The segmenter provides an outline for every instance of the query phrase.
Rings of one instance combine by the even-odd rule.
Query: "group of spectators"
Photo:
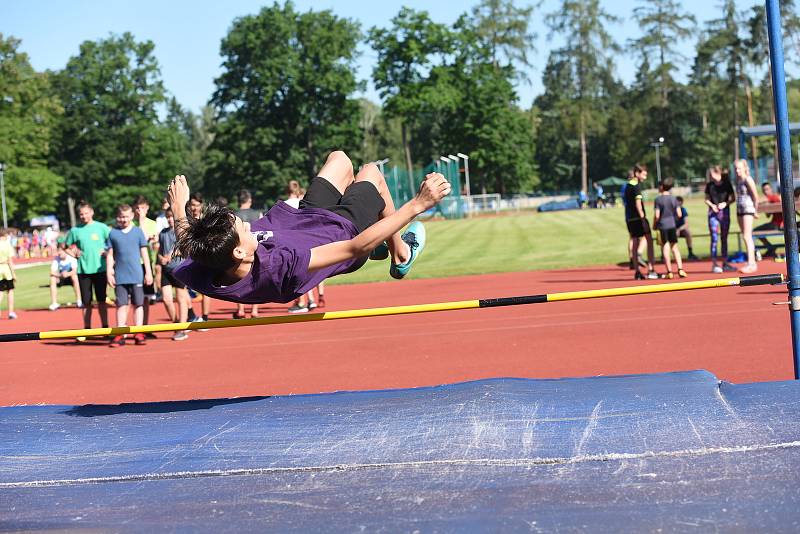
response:
[[[115,224],[110,226],[95,220],[93,207],[85,201],[77,205],[79,223],[60,239],[56,232],[52,237],[52,251],[37,253],[42,256],[52,256],[49,287],[51,299],[50,311],[59,309],[58,288],[68,286],[74,290],[76,303],[83,311],[83,328],[91,328],[93,311],[96,306],[102,328],[109,326],[108,309],[110,300],[116,305],[116,326],[127,326],[132,307],[134,325],[139,326],[149,323],[150,305],[161,299],[171,322],[207,321],[211,308],[211,298],[193,292],[172,274],[182,260],[176,250],[175,220],[168,203],[164,200],[161,211],[155,218],[149,218],[150,206],[146,197],[139,196],[130,204],[119,204],[115,211]],[[16,318],[13,293],[16,276],[12,260],[18,256],[19,237],[15,242],[8,231],[0,231],[0,299],[7,293],[9,302],[9,318]],[[303,313],[324,305],[324,286],[316,288],[293,303],[287,310],[291,313]],[[243,189],[237,194],[238,208],[235,214],[247,223],[262,218],[262,211],[254,208],[251,192]],[[286,202],[297,209],[305,191],[296,180],[288,183]],[[204,206],[203,194],[196,192],[191,195],[187,211],[190,217],[199,218]],[[145,344],[154,334],[136,334],[131,338],[135,344]],[[238,319],[247,317],[246,306],[240,303],[232,316]],[[128,339],[120,335],[111,340],[111,347],[124,346]],[[177,331],[171,338],[176,341],[188,339],[189,331]],[[258,317],[258,305],[252,305],[249,316]],[[227,199],[220,197],[213,202],[227,206]],[[193,305],[200,302],[200,309],[196,312]],[[113,293],[113,300],[109,298],[108,287]],[[41,231],[41,242],[47,243]]]
[[[735,185],[731,182],[729,170],[718,165],[710,167],[707,171],[707,180],[704,192],[710,240],[710,255],[712,263],[712,272],[738,271],[748,274],[758,271],[757,262],[761,256],[756,250],[753,234],[753,230],[781,230],[783,225],[783,216],[779,213],[774,213],[766,224],[754,228],[754,221],[758,218],[759,192],[750,173],[748,162],[742,158],[734,163],[736,178]],[[646,216],[641,186],[648,174],[646,167],[636,163],[629,173],[629,180],[623,188],[622,193],[629,236],[628,248],[631,269],[635,269],[635,279],[674,278],[671,261],[674,256],[678,277],[686,277],[678,244],[678,237],[686,237],[689,253],[688,259],[697,259],[692,250],[692,237],[687,224],[688,213],[681,197],[674,197],[670,194],[675,180],[666,177],[659,185],[659,194],[654,203],[654,218],[653,225],[659,232],[666,272],[663,276],[655,272],[653,236],[649,222]],[[737,220],[746,249],[746,264],[739,269],[729,264],[727,243],[731,217],[729,208],[733,205],[736,209]],[[780,197],[773,192],[771,184],[765,182],[762,186],[762,192],[767,203],[780,202]],[[762,238],[766,250],[765,255],[776,255],[776,247]],[[639,256],[646,246],[647,262],[639,262]],[[648,271],[646,275],[640,271],[640,263],[644,263]]]

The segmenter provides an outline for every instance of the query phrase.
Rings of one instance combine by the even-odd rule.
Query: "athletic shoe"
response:
[[[649,271],[646,278],[650,280],[655,280],[660,278],[660,276],[654,271]]]
[[[384,242],[379,245],[370,253],[369,258],[370,260],[374,260],[381,261],[387,259],[389,256],[389,250],[388,245]]]
[[[712,269],[712,273],[717,273],[717,274],[725,272],[721,266],[715,265]]]
[[[722,269],[726,272],[737,272],[738,270],[737,268],[727,263],[724,263]]]
[[[82,301],[81,302],[80,300],[76,302],[76,307],[80,309],[82,309],[84,307]]]
[[[232,315],[233,319],[238,320],[247,318],[245,314],[238,314],[238,312],[234,312]]]
[[[674,277],[674,276],[673,272],[669,271],[664,275],[665,280],[666,279],[673,279]]]
[[[644,280],[645,278],[645,276],[638,270],[637,269],[634,276],[634,280]]]
[[[111,341],[109,345],[112,348],[120,347],[125,345],[126,341],[124,336],[122,335],[116,335]]]
[[[319,306],[313,301],[309,301],[307,308],[310,310],[317,308]]]
[[[188,339],[189,335],[186,331],[178,331],[172,336],[172,340],[175,341],[182,341]]]
[[[48,307],[49,310],[51,311],[55,311],[60,308],[60,304],[56,303],[51,303]]]
[[[678,272],[678,274],[680,278],[684,278],[688,277],[688,274],[683,269],[679,269]]]
[[[306,313],[310,310],[307,306],[302,306],[298,304],[296,304],[288,308],[287,312],[291,314]]]
[[[756,261],[762,261],[762,255],[760,251],[756,250],[755,253]]]
[[[201,316],[196,316],[193,320],[189,321],[195,323],[204,322]],[[209,330],[206,328],[199,328],[201,329],[196,329],[196,331],[201,332],[205,332]]]
[[[145,337],[143,338],[150,339],[158,339],[156,335],[155,334],[151,332],[146,332],[148,333],[140,334]]]
[[[14,312],[9,312],[8,317],[9,320],[12,320],[17,319],[17,314]]]
[[[321,308],[325,307],[325,299],[323,295],[320,295],[319,298],[318,303],[317,303],[319,308]]]
[[[79,336],[75,338],[75,342],[78,343],[82,343],[87,341],[87,338],[84,336]]]
[[[689,260],[696,261],[700,259],[695,255],[693,254],[689,254],[687,258]]]
[[[146,343],[146,338],[145,334],[141,333],[138,333],[134,335],[134,341],[136,345],[145,345]]]
[[[425,246],[426,234],[424,226],[421,222],[416,221],[410,224],[407,230],[401,237],[404,242],[409,246],[410,253],[410,257],[405,263],[398,265],[392,263],[390,267],[390,276],[396,279],[402,279],[407,275],[416,259],[418,258]]]

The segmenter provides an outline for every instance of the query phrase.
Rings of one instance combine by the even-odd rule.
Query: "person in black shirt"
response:
[[[658,279],[654,269],[654,249],[650,226],[646,217],[640,184],[647,178],[647,168],[638,163],[633,166],[633,179],[627,184],[624,194],[626,223],[632,243],[632,251],[637,251],[641,238],[646,239],[648,259],[647,265],[648,270],[647,279]],[[646,277],[640,271],[638,261],[635,265],[636,272],[633,279],[640,280]]]
[[[708,207],[708,225],[711,242],[710,249],[712,264],[712,272],[719,273],[726,271],[735,271],[736,269],[727,263],[728,247],[728,235],[730,224],[730,217],[729,206],[735,202],[735,194],[729,178],[729,172],[717,165],[709,168],[707,172],[707,183],[705,189],[705,202]],[[717,261],[719,247],[721,249],[722,263]]]

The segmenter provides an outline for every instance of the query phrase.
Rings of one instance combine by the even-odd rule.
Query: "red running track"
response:
[[[0,344],[0,405],[47,403],[71,404],[138,402],[412,387],[495,377],[549,378],[705,369],[733,383],[791,379],[793,374],[787,306],[772,306],[773,301],[785,300],[785,287],[731,288],[413,315],[227,329],[192,333],[187,341],[173,343],[165,333],[145,345],[110,349],[106,344],[63,341]],[[629,270],[617,267],[590,268],[474,276],[328,287],[326,295],[331,310],[478,299],[664,282],[633,282]],[[80,327],[80,310],[21,312],[18,321],[0,320],[0,333]],[[691,280],[712,278],[708,263],[691,263]],[[233,306],[218,302],[211,318],[229,318]],[[785,265],[764,261],[759,272],[782,272]],[[153,308],[156,322],[167,320],[160,303]],[[284,313],[286,306],[268,305],[264,313]]]

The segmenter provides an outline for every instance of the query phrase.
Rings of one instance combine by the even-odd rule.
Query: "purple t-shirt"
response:
[[[355,270],[364,263],[359,257],[312,272],[308,271],[311,249],[325,244],[352,239],[359,233],[352,222],[328,210],[313,208],[296,209],[281,201],[271,208],[265,216],[251,223],[251,229],[259,243],[251,270],[244,278],[228,286],[216,286],[213,281],[220,273],[188,259],[183,261],[174,272],[175,277],[199,293],[222,300],[254,304],[270,302],[287,303],[300,297],[329,277]]]

